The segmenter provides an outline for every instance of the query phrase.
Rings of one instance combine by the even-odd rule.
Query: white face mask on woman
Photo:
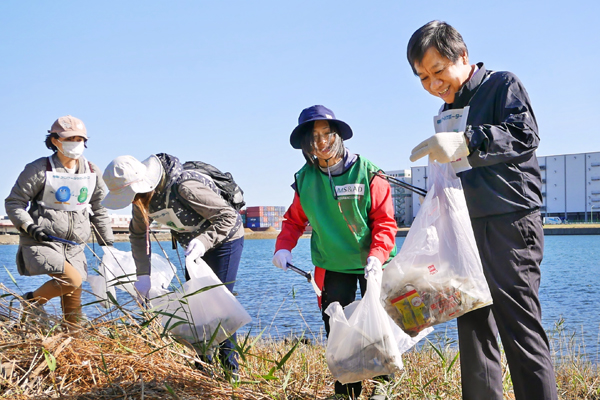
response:
[[[84,151],[85,147],[85,141],[62,141],[61,143],[62,147],[62,151],[59,146],[57,147],[60,152],[65,156],[69,158],[76,159],[80,158]]]

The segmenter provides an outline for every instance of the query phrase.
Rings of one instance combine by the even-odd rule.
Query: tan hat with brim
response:
[[[121,209],[126,207],[132,203],[136,194],[150,192],[156,188],[162,178],[163,172],[163,168],[159,159],[153,155],[141,162],[132,156],[127,155],[115,158],[106,168],[103,175],[103,179],[109,190],[108,196],[102,201],[102,205],[109,209]]]
[[[86,139],[88,139],[86,127],[81,120],[77,118],[69,115],[58,118],[54,123],[48,133],[57,133],[60,138],[66,138],[76,136],[80,136]]]

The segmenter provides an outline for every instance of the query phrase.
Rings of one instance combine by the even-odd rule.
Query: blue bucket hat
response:
[[[302,136],[304,132],[304,129],[308,123],[320,120],[335,121],[340,131],[338,133],[343,140],[349,139],[354,135],[349,125],[342,121],[335,118],[335,114],[329,109],[321,105],[314,105],[303,110],[298,119],[298,125],[292,132],[290,138],[290,142],[293,148],[297,149],[301,149]]]

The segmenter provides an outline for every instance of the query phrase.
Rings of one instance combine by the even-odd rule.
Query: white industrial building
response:
[[[394,210],[396,222],[398,226],[409,226],[412,222],[413,218],[412,199],[411,191],[391,182],[390,182],[392,197],[394,205]],[[385,171],[386,174],[406,183],[411,184],[411,170],[406,169],[406,170]]]
[[[113,228],[113,229],[118,228],[119,228],[127,230],[129,229],[129,224],[133,216],[129,215],[113,214],[109,214],[110,221]]]
[[[559,217],[570,222],[587,222],[600,221],[600,152],[546,156],[538,156],[542,177],[542,185],[543,205],[541,211],[544,217]],[[411,167],[412,185],[427,189],[427,166]],[[418,196],[414,195],[409,201],[412,205],[412,214],[411,223],[419,210],[420,204]]]
[[[539,157],[538,159],[542,173],[544,204],[542,211],[543,215],[549,217],[556,216],[571,222],[580,221],[586,222],[597,221],[600,214],[600,151],[591,153],[585,153]]]
[[[427,176],[428,168],[425,166],[421,166],[419,167],[412,167],[411,170],[412,181],[414,186],[427,190]],[[412,225],[412,221],[418,212],[420,208],[421,203],[418,195],[414,195],[411,197],[412,211],[412,217],[410,222]]]

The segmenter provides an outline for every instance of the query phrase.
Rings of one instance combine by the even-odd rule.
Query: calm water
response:
[[[547,236],[544,262],[542,264],[542,282],[540,292],[543,314],[543,323],[550,336],[557,336],[556,325],[562,320],[563,333],[577,341],[590,360],[597,363],[600,359],[600,265],[600,236]],[[271,263],[275,240],[246,240],[235,289],[239,300],[253,318],[252,324],[242,330],[256,332],[265,329],[265,334],[276,337],[305,332],[310,337],[321,340],[324,336],[323,326],[313,290],[304,278],[290,271],[284,272],[274,267]],[[0,281],[13,290],[22,293],[36,288],[46,280],[46,276],[22,277],[17,274],[14,262],[17,246],[13,245],[0,246]],[[295,265],[306,270],[311,269],[308,239],[301,239],[293,254]],[[456,338],[455,322],[451,321],[436,327],[434,334],[445,336],[451,341]],[[170,249],[170,242],[161,244],[175,265],[180,265],[177,253]],[[46,307],[48,311],[60,312],[60,303],[55,299]],[[90,316],[97,316],[102,311],[87,305],[83,310]],[[90,267],[96,266],[97,262],[90,251],[86,249]],[[116,247],[122,250],[130,250],[129,243],[116,243]],[[92,295],[84,294],[84,303],[95,301]],[[118,299],[125,301],[128,295],[117,290]],[[11,281],[7,269],[16,280],[17,286]],[[154,251],[162,253],[158,245],[153,243]],[[398,246],[402,244],[404,238],[398,238]],[[101,255],[101,250],[96,246],[96,251]],[[84,289],[90,289],[85,282]]]

